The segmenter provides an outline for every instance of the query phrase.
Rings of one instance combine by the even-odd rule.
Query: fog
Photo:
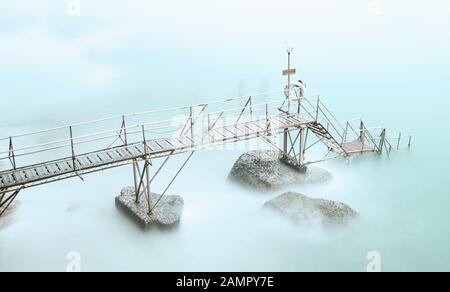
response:
[[[81,1],[80,13],[66,8],[70,1],[2,1],[0,5],[0,67],[0,137],[110,115],[181,105],[283,88],[285,82],[280,72],[286,65],[285,47],[288,42],[294,42],[293,63],[300,79],[305,80],[310,93],[320,93],[324,102],[340,120],[362,116],[369,126],[385,126],[390,136],[401,132],[413,134],[412,150],[393,152],[391,159],[368,156],[351,161],[335,160],[317,165],[333,173],[333,181],[320,185],[290,186],[285,189],[264,193],[244,189],[229,182],[226,177],[235,160],[244,152],[254,148],[247,145],[218,151],[209,150],[196,153],[168,193],[183,196],[185,205],[180,226],[172,231],[151,230],[144,232],[114,207],[114,198],[123,186],[132,185],[132,168],[128,166],[86,176],[84,183],[78,178],[26,190],[20,194],[18,207],[11,217],[11,223],[0,229],[0,271],[66,271],[69,251],[80,253],[82,270],[219,271],[295,271],[366,271],[368,251],[380,253],[383,271],[450,270],[450,236],[448,232],[450,199],[447,175],[449,138],[441,133],[448,131],[447,107],[450,88],[447,80],[450,72],[449,5],[446,1],[316,1],[241,2],[181,1]],[[296,191],[312,197],[342,201],[360,213],[360,219],[351,225],[333,230],[299,226],[275,214],[262,210],[263,203],[284,191]],[[182,161],[181,156],[171,161],[155,183],[154,191],[162,190]]]

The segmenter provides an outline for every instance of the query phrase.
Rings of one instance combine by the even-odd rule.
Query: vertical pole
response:
[[[127,134],[125,121],[125,117],[123,114],[122,119],[122,129],[124,133],[125,146],[127,146],[128,145]]]
[[[288,86],[287,84],[288,88],[288,113],[290,113],[291,102],[291,98],[290,81],[290,57],[291,53],[292,52],[288,51]]]
[[[191,105],[190,110],[190,128],[191,136],[192,140],[194,140],[194,132],[193,125],[194,127],[193,114],[193,109]],[[195,142],[191,142],[193,143]]]
[[[385,143],[386,129],[383,129],[381,134],[380,141],[379,150],[379,154],[382,154],[382,150]]]
[[[135,201],[138,205],[139,201],[139,193],[138,189],[139,181],[137,173],[137,161],[138,160],[134,159],[132,164],[133,166],[133,175],[134,179],[135,195]]]
[[[408,147],[409,150],[411,145],[411,140],[412,136],[409,136]]]
[[[286,156],[288,153],[288,129],[286,129],[284,130],[283,145],[283,152]]]
[[[209,112],[207,116],[208,122],[208,134],[210,134],[211,128],[211,121]]]
[[[301,127],[300,130],[300,138],[299,147],[300,145],[299,154],[299,164],[302,165],[304,164],[305,144],[305,128]]]
[[[150,215],[152,207],[151,198],[150,180],[149,175],[149,171],[148,169],[150,164],[149,161],[149,157],[147,147],[147,142],[145,134],[145,126],[143,125],[142,124],[143,144],[144,142],[145,154],[145,161],[144,165],[143,172],[145,172],[146,178],[146,186],[144,186],[144,189],[146,193],[149,212],[148,214]]]
[[[266,118],[266,130],[269,131],[269,122],[268,109],[268,105],[266,102],[265,106]]]
[[[253,121],[253,107],[252,103],[252,99],[251,95],[249,99],[250,101],[249,100],[250,108],[250,121]]]
[[[71,145],[72,162],[73,164],[73,170],[76,170],[75,155],[74,145],[73,138],[73,133],[72,126],[69,126],[70,135]]]
[[[346,142],[347,138],[347,135],[349,123],[347,120],[346,125],[346,126],[343,134],[342,141],[341,145]]]
[[[397,145],[397,150],[401,149],[400,148],[400,142],[402,135],[401,137],[401,133],[400,131]]]
[[[362,143],[364,140],[364,124],[362,120],[360,120],[360,136],[359,138]]]
[[[361,119],[360,124],[360,136],[359,138],[362,146],[361,147],[361,153],[365,152],[364,151],[365,137],[365,127],[363,122]]]
[[[320,101],[320,95],[318,95],[317,98],[316,113],[316,122],[318,122],[319,113]]]
[[[146,126],[142,125],[142,133],[143,139],[144,151],[145,157],[147,157],[148,151],[147,147],[147,143],[145,133],[145,127]]]
[[[148,209],[148,214],[151,215],[152,211],[152,204],[151,191],[150,180],[149,167],[149,163],[148,158],[146,158],[145,165],[146,179],[147,183],[146,184],[147,192],[146,190],[147,195]]]
[[[9,155],[14,171],[16,168],[16,164],[14,150],[13,146],[12,137],[10,137],[9,140]]]

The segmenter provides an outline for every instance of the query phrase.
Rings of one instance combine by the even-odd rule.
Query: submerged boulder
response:
[[[142,196],[139,203],[136,203],[135,198],[135,192],[134,187],[124,187],[121,192],[120,195],[115,198],[115,203],[118,208],[123,210],[128,214],[144,228],[148,228],[154,226],[166,228],[175,226],[179,224],[181,218],[184,201],[181,196],[173,195],[163,196],[160,200],[161,195],[152,193],[152,203],[153,205],[160,199],[156,207],[149,216],[148,212],[148,204],[146,198]]]
[[[287,192],[265,203],[264,207],[277,211],[296,222],[303,224],[313,224],[325,226],[329,226],[344,225],[349,223],[353,220],[358,217],[358,213],[344,203],[321,199],[314,199],[298,193],[291,192]]]
[[[282,153],[278,151],[268,150],[262,150],[260,151],[251,151],[240,156],[230,171],[229,178],[244,185],[260,189],[274,189],[291,184],[322,183],[331,180],[332,176],[329,172],[320,168],[309,166],[303,169],[299,169],[284,158]]]

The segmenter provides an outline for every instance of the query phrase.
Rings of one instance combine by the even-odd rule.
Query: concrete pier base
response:
[[[164,228],[169,228],[177,226],[180,222],[184,201],[180,196],[174,195],[166,196],[162,197],[158,204],[150,216],[148,213],[149,209],[148,208],[147,200],[142,196],[139,203],[136,203],[135,191],[133,187],[127,187],[121,190],[120,195],[115,198],[115,203],[117,208],[123,211],[141,226],[142,228],[147,229],[153,226]],[[152,204],[155,204],[161,195],[152,193]]]

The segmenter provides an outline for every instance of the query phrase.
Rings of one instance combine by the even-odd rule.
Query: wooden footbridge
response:
[[[321,100],[319,96],[306,97],[301,89],[291,85],[289,79],[287,89],[280,91],[215,101],[196,105],[123,115],[23,134],[13,135],[0,140],[0,162],[4,166],[0,171],[0,217],[4,213],[21,191],[25,189],[74,177],[83,178],[88,174],[126,165],[132,165],[137,203],[143,195],[148,202],[150,214],[160,201],[150,202],[150,185],[170,158],[175,155],[188,154],[186,159],[162,193],[161,197],[165,195],[171,185],[192,156],[195,151],[252,139],[261,139],[271,146],[283,152],[285,157],[301,170],[308,164],[340,156],[349,159],[357,155],[368,153],[389,153],[395,149],[410,147],[411,136],[400,135],[393,137],[387,137],[385,128],[367,128],[362,119],[343,122],[338,121]],[[305,161],[305,153],[312,147],[319,144],[326,145],[326,157],[317,161]],[[162,162],[157,168],[153,161],[162,157]],[[293,69],[286,70],[288,76],[294,74]],[[153,165],[154,171],[150,173]]]

